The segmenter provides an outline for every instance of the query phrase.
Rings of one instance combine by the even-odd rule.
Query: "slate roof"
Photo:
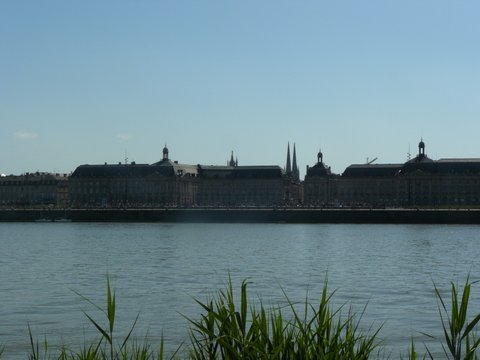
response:
[[[33,184],[31,183],[55,182],[55,183],[68,180],[67,174],[50,173],[42,172],[37,172],[33,173],[28,173],[20,175],[12,175],[4,176],[0,177],[0,184],[5,185],[11,184],[26,183]]]
[[[318,162],[318,163],[311,167],[307,167],[307,170],[306,177],[322,176],[326,176],[331,175],[331,171],[330,167],[328,167],[322,162]]]
[[[115,165],[111,164],[99,165],[80,165],[71,175],[72,178],[88,177],[135,177],[158,176],[172,177],[177,176],[196,176],[197,172],[197,167],[194,165],[188,165],[180,164],[168,160],[164,160],[151,165],[147,164],[137,164],[133,163],[129,164],[119,164]]]
[[[403,164],[354,164],[347,167],[341,177],[388,177],[395,176],[402,168]]]
[[[413,159],[403,164],[356,164],[348,166],[341,177],[387,177],[399,175],[416,174],[480,174],[480,159],[463,159],[459,158],[453,159],[442,159],[435,161],[425,156],[418,156]]]
[[[437,162],[446,163],[480,163],[480,158],[442,158],[437,161]]]
[[[233,167],[227,166],[212,166],[198,165],[199,171],[199,176],[206,178],[244,179],[253,178],[282,178],[284,175],[284,171],[278,166],[237,166]]]
[[[406,163],[402,169],[401,174],[406,174],[414,172],[421,172],[431,174],[480,174],[480,159],[464,159],[459,158],[455,159],[441,159],[437,161],[414,163]]]

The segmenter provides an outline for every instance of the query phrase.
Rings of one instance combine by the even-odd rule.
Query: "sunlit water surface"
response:
[[[65,344],[77,351],[81,345],[99,336],[82,311],[102,321],[101,314],[78,294],[82,295],[103,307],[106,303],[106,273],[110,275],[117,299],[117,326],[120,337],[126,333],[138,314],[139,318],[135,333],[140,340],[146,338],[156,346],[163,332],[168,353],[184,341],[188,342],[188,317],[198,320],[201,310],[193,299],[205,300],[217,291],[224,288],[230,273],[235,289],[239,289],[242,280],[248,278],[251,300],[268,306],[287,303],[283,291],[293,301],[303,301],[306,296],[314,303],[318,300],[326,277],[331,290],[336,289],[334,305],[351,304],[359,314],[368,303],[362,322],[365,328],[382,326],[380,336],[384,341],[385,354],[395,359],[406,352],[412,336],[417,343],[417,349],[423,352],[424,344],[439,352],[436,342],[421,333],[427,333],[440,338],[442,333],[433,286],[434,281],[447,297],[450,281],[462,283],[469,273],[472,281],[480,280],[480,226],[402,225],[356,225],[222,224],[119,224],[83,223],[0,223],[0,343],[6,346],[5,359],[25,359],[29,350],[28,323],[41,344],[46,337],[51,346]],[[480,283],[473,286],[471,307],[472,311],[480,312]]]

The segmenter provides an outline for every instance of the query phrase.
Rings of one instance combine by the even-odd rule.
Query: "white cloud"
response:
[[[127,141],[131,139],[132,137],[131,135],[125,134],[118,134],[117,137],[118,138],[122,140]]]
[[[40,136],[36,133],[28,132],[16,132],[13,134],[15,138],[22,140],[28,140],[37,138]]]

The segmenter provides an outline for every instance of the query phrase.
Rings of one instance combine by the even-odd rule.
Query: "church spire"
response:
[[[289,144],[288,142],[287,149],[287,154],[286,171],[287,175],[290,176],[292,172],[291,166],[290,153],[290,149]]]
[[[296,154],[296,147],[294,142],[293,155],[293,162],[292,175],[294,180],[298,181],[299,179],[299,170],[297,165]]]
[[[233,155],[233,151],[232,149],[230,161],[228,163],[229,166],[233,167],[237,166],[238,161],[239,160],[235,161]]]

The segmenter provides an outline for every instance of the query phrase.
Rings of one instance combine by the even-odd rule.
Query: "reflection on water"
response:
[[[360,312],[368,302],[363,324],[383,325],[381,334],[393,358],[406,349],[412,335],[420,343],[433,344],[421,332],[442,336],[432,282],[448,292],[450,281],[463,281],[469,272],[473,282],[480,277],[478,237],[480,226],[400,225],[354,225],[226,224],[87,224],[65,223],[0,224],[0,292],[2,299],[0,310],[0,342],[7,345],[7,358],[24,358],[28,348],[27,323],[42,340],[44,335],[52,342],[79,345],[96,335],[90,324],[86,322],[82,310],[100,316],[74,292],[79,292],[101,305],[105,303],[105,274],[109,273],[117,293],[118,327],[125,332],[140,311],[137,334],[158,342],[163,330],[168,345],[173,348],[186,338],[188,324],[181,314],[195,318],[201,311],[192,298],[205,299],[217,290],[223,288],[229,273],[237,286],[245,278],[251,280],[250,293],[256,299],[261,298],[265,304],[285,303],[282,289],[294,300],[302,301],[306,295],[314,302],[319,298],[327,273],[331,290],[336,289],[335,302],[338,306],[348,301]],[[479,285],[473,287],[472,309],[479,309]]]

